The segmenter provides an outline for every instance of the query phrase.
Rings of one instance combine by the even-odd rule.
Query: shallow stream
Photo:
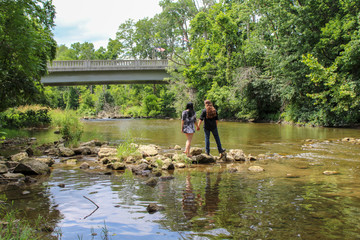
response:
[[[5,193],[9,201],[28,218],[41,214],[55,229],[54,239],[137,239],[360,239],[360,145],[340,141],[344,137],[360,138],[360,129],[314,128],[272,124],[258,124],[231,122],[219,122],[219,132],[223,146],[227,149],[241,149],[247,154],[255,156],[263,153],[266,157],[250,163],[220,164],[196,166],[165,173],[174,176],[172,180],[160,181],[154,188],[144,184],[147,178],[134,176],[126,172],[114,172],[110,175],[100,174],[96,169],[95,158],[83,159],[94,163],[93,169],[85,171],[76,166],[68,166],[58,162],[49,177],[40,179],[39,184],[32,185],[29,189],[8,189]],[[180,120],[125,119],[117,120],[85,121],[85,130],[82,141],[96,139],[107,141],[111,144],[118,144],[128,137],[132,138],[136,143],[158,145],[165,151],[172,152],[175,145],[185,146],[185,136],[180,132]],[[38,143],[57,140],[60,136],[53,134],[53,130],[38,131],[25,131],[16,133],[24,136],[37,138]],[[204,147],[204,135],[202,130],[195,134],[192,146]],[[145,209],[152,202],[164,207],[163,211],[150,214]],[[253,173],[247,170],[250,165],[257,165],[264,168],[265,172]],[[211,154],[217,155],[215,142],[211,137]],[[323,175],[326,170],[340,172],[336,175]],[[288,178],[286,174],[290,174],[296,178]],[[228,171],[235,168],[237,172]]]

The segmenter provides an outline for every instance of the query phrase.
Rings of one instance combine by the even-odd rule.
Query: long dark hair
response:
[[[193,103],[192,102],[188,102],[186,106],[186,111],[187,109],[189,113],[189,117],[191,117],[195,115],[195,112],[193,108]]]
[[[205,100],[204,102],[206,110],[206,118],[211,119],[209,118],[213,118],[215,117],[217,113],[216,114],[216,110],[213,106],[212,102],[209,100]]]

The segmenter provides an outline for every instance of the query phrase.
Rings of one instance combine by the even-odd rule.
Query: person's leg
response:
[[[189,156],[190,154],[190,148],[193,135],[193,133],[186,133],[187,138],[185,150],[186,155]]]
[[[215,130],[212,130],[213,135],[215,139],[219,153],[221,153],[225,151],[223,148],[222,148],[220,139],[217,128],[213,129]]]
[[[209,156],[210,152],[210,130],[208,130],[204,128],[205,138],[205,148],[206,154],[208,154]]]

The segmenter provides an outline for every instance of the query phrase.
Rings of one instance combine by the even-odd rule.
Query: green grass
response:
[[[133,139],[129,137],[126,137],[124,141],[117,147],[117,155],[120,159],[124,160],[126,157],[131,156],[139,156],[140,154],[135,144],[133,144]]]
[[[8,204],[2,200],[6,200],[6,198],[3,194],[0,198],[1,199],[0,206],[0,240],[32,240],[43,239],[44,234],[45,233],[41,231],[42,227],[46,225],[46,221],[40,216],[34,221],[29,221],[18,218],[22,215],[16,210],[14,210],[12,204]]]

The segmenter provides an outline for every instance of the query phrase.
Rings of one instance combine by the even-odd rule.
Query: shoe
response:
[[[225,149],[221,149],[223,150],[219,153],[221,154],[225,152],[227,150]]]
[[[226,149],[222,149],[222,150],[220,154],[220,159],[224,157],[226,158],[227,154],[226,153]]]

